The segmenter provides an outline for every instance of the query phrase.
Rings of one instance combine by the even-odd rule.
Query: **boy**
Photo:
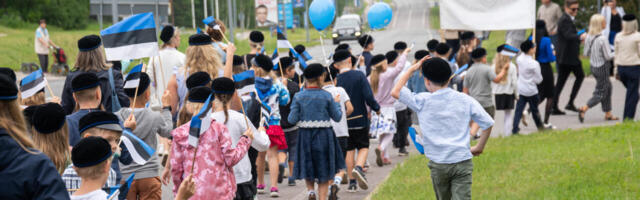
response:
[[[75,77],[71,82],[73,94],[73,98],[77,104],[77,111],[71,114],[66,116],[69,138],[69,145],[72,147],[81,139],[78,127],[78,123],[80,119],[90,112],[95,111],[101,110],[101,91],[98,77],[93,73],[82,73]]]
[[[132,133],[141,139],[153,149],[157,149],[157,133],[162,137],[168,138],[173,127],[168,91],[163,95],[162,100],[163,107],[162,112],[157,112],[145,107],[150,98],[150,77],[144,72],[130,74],[126,78],[124,92],[129,98],[132,108],[122,108],[119,112],[113,113],[121,119],[127,119],[132,113],[136,121],[136,128]],[[127,177],[133,173],[136,174],[133,182],[127,195],[127,199],[161,199],[161,182],[159,177],[160,161],[158,155],[153,155],[151,159],[144,165],[140,165],[133,163],[129,165],[121,165],[123,177]],[[140,80],[138,85],[129,83],[136,80]],[[209,78],[207,73],[201,74],[204,79]],[[136,94],[136,85],[138,88]],[[211,82],[207,80],[206,83]],[[134,104],[134,97],[136,99]]]
[[[436,45],[435,53],[434,55],[445,60],[450,56],[451,52],[450,46],[448,44],[444,43],[440,43]],[[461,85],[462,87],[462,80],[461,76],[456,75],[450,80],[449,87],[453,89],[454,84],[455,86],[456,84],[458,88],[458,92],[462,90]],[[454,63],[448,61],[449,64],[452,72],[454,72],[458,70],[458,66]]]
[[[285,135],[287,146],[287,150],[279,150],[278,156],[280,161],[282,161],[279,165],[278,182],[281,183],[284,172],[285,162],[288,153],[288,165],[289,169],[288,186],[295,186],[296,184],[294,177],[292,177],[293,172],[294,160],[296,155],[296,151],[298,132],[298,128],[295,124],[291,124],[286,120],[281,120],[281,126]],[[298,92],[301,90],[297,82],[291,81],[295,74],[295,66],[291,57],[283,57],[280,58],[278,67],[282,67],[282,75],[279,69],[274,73],[280,78],[287,89],[291,99]],[[282,119],[287,119],[288,115],[289,117],[291,101],[286,106],[279,106]]]
[[[369,122],[367,116],[367,110],[366,106],[368,106],[374,111],[379,113],[380,107],[374,98],[372,90],[368,81],[364,74],[352,69],[351,58],[351,54],[345,50],[340,50],[335,52],[333,57],[334,61],[334,66],[339,70],[340,74],[336,77],[337,81],[336,85],[345,89],[351,101],[354,110],[347,118],[348,129],[349,135],[347,147],[347,155],[345,159],[347,166],[347,171],[352,174],[349,184],[348,191],[355,192],[357,188],[356,183],[356,178],[361,189],[368,190],[368,183],[364,175],[363,168],[365,164],[369,147]],[[355,152],[357,148],[359,154],[355,160]]]
[[[411,112],[407,108],[407,106],[403,104],[396,100],[393,105],[396,112],[396,128],[397,132],[392,139],[394,147],[399,148],[398,155],[401,156],[405,156],[409,154],[405,147],[408,146],[408,130],[412,123],[411,118]],[[395,54],[390,52],[385,55],[387,59],[390,64],[389,66],[396,66],[398,59],[398,55],[400,55],[408,48],[406,43],[402,41],[394,43],[394,48]],[[404,72],[410,68],[412,63],[407,59],[402,67],[403,67],[402,71]],[[399,76],[394,78],[394,83],[398,82]]]
[[[473,165],[471,158],[481,154],[488,140],[494,121],[476,100],[470,97],[446,87],[452,73],[449,67],[448,62],[440,58],[433,58],[425,57],[403,74],[392,90],[391,95],[406,105],[417,114],[421,131],[421,138],[424,144],[426,157],[430,160],[428,166],[431,172],[431,178],[437,199],[471,199],[471,189]],[[421,68],[424,78],[424,82],[429,92],[415,94],[403,87],[413,72]],[[476,146],[470,147],[470,137],[468,124],[471,120],[478,123],[483,132]]]
[[[525,107],[528,102],[530,110],[535,123],[539,130],[544,129],[544,126],[540,118],[538,108],[538,91],[537,84],[543,81],[539,63],[534,58],[536,51],[535,46],[529,39],[521,44],[520,48],[524,53],[516,59],[516,61],[518,68],[518,80],[517,85],[519,97],[516,105],[515,116],[513,122],[512,134],[519,134],[519,128],[518,126],[522,116]]]
[[[374,40],[372,36],[367,34],[361,36],[358,40],[358,42],[363,49],[363,51],[361,55],[364,59],[364,63],[366,67],[366,70],[362,72],[364,72],[366,76],[369,76],[371,72],[371,63],[370,63],[373,56],[371,52],[374,50]]]
[[[88,200],[107,199],[108,194],[102,190],[102,186],[106,183],[109,176],[110,166],[112,159],[112,152],[108,141],[99,137],[86,137],[78,142],[73,149],[71,153],[71,159],[73,163],[73,168],[81,179],[82,183],[79,188],[71,197],[72,200]]]
[[[412,92],[416,93],[427,92],[427,90],[424,84],[424,78],[420,71],[415,71],[412,75],[408,82],[407,86]],[[414,57],[414,64],[416,63],[426,56],[430,55],[430,53],[426,50],[419,50],[415,52]]]

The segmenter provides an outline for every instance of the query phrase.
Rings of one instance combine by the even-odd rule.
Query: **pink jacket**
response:
[[[196,190],[192,200],[207,199],[233,199],[236,192],[236,185],[233,168],[246,154],[252,141],[246,137],[241,137],[235,149],[232,145],[227,128],[222,124],[212,120],[210,128],[200,135],[198,151],[197,152],[194,170],[194,180],[196,184]],[[175,196],[182,181],[190,174],[195,148],[188,144],[189,126],[189,122],[172,131],[173,140],[171,152],[171,174],[173,178],[174,187],[173,191]]]

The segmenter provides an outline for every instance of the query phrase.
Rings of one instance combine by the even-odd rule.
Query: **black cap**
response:
[[[208,87],[204,86],[200,86],[190,89],[189,92],[188,101],[191,102],[204,103],[207,99],[212,93],[212,89]]]
[[[190,75],[186,80],[186,85],[187,89],[191,89],[198,86],[205,86],[211,82],[211,78],[209,74],[205,72],[199,71],[201,72],[196,72]]]
[[[316,63],[306,66],[308,67],[304,69],[304,71],[303,76],[307,79],[314,79],[322,75],[325,71],[324,66],[320,64]]]
[[[391,63],[395,61],[398,57],[398,53],[395,51],[390,51],[386,53],[385,56],[388,62]]]
[[[232,79],[225,77],[222,77],[214,79],[212,87],[212,92],[216,94],[233,94],[235,91],[235,83]]]
[[[78,46],[79,51],[84,52],[93,50],[97,48],[101,45],[101,39],[99,36],[95,35],[87,35],[78,40],[77,44]]]
[[[255,56],[252,61],[252,65],[255,65],[259,67],[264,70],[264,71],[269,72],[273,69],[273,64],[272,60],[268,56],[261,54]]]
[[[463,32],[460,36],[461,41],[462,40],[466,40],[473,39],[475,37],[475,33],[470,31],[465,31],[467,32]]]
[[[300,55],[301,55],[306,51],[306,47],[304,45],[300,44],[299,44],[295,46],[294,49],[296,52],[297,53]]]
[[[407,44],[406,43],[402,41],[399,41],[395,43],[394,46],[394,50],[405,50],[407,48]]]
[[[420,60],[426,56],[430,54],[429,51],[425,50],[420,50],[416,51],[414,55],[414,58],[416,61]]]
[[[443,55],[447,54],[450,50],[451,49],[449,45],[445,43],[439,43],[438,45],[437,43],[436,49],[436,53],[439,53],[437,54]]]
[[[0,74],[3,74],[13,79],[13,82],[16,82],[17,79],[16,78],[15,72],[11,69],[6,67],[0,67]]]
[[[12,100],[17,99],[18,89],[14,79],[6,75],[2,74],[0,74],[0,100]]]
[[[324,81],[327,82],[332,80],[333,79],[335,80],[339,72],[339,71],[333,64],[331,65],[330,65],[328,69],[330,77],[328,76],[326,76]]]
[[[365,34],[363,35],[358,38],[358,42],[360,45],[360,46],[364,48],[371,43],[375,42],[374,41],[374,38],[371,36],[367,34]]]
[[[427,42],[427,49],[430,51],[435,51],[439,43],[439,41],[435,39],[432,39]]]
[[[144,72],[138,72],[130,74],[126,77],[124,91],[126,95],[132,98],[139,95],[143,94],[146,91],[150,84],[150,79],[148,75]],[[136,86],[135,84],[131,85],[128,86],[127,82],[136,80],[137,78],[139,81],[138,89],[137,90],[137,95],[136,92]]]
[[[474,49],[471,53],[471,55],[470,55],[472,59],[479,59],[485,56],[486,56],[486,50],[483,48],[478,48]]]
[[[293,65],[293,59],[291,57],[287,56],[285,57],[281,57],[279,60],[278,67],[282,67],[283,70],[286,69],[292,65]]]
[[[87,72],[85,72],[80,74],[73,78],[71,83],[72,89],[73,92],[77,92],[83,90],[98,87],[99,85],[99,80],[97,76],[93,73]]]
[[[340,62],[345,60],[351,57],[352,56],[351,53],[347,50],[339,50],[335,52],[333,56],[333,61],[336,62]]]
[[[75,167],[82,168],[89,167],[97,165],[110,158],[112,154],[111,146],[108,141],[100,137],[96,137],[92,136],[92,137],[83,138],[74,146],[71,152],[71,158],[72,162]]]
[[[523,42],[520,46],[520,48],[523,53],[528,53],[528,51],[534,47],[534,45],[532,41],[531,40],[527,40]],[[503,47],[504,49],[504,46]]]
[[[242,56],[234,55],[233,58],[233,66],[242,65],[244,65],[244,60]]]
[[[209,35],[201,34],[194,34],[189,37],[189,44],[190,46],[209,45],[212,43],[211,37],[207,36]]]
[[[258,31],[252,31],[249,36],[250,41],[256,43],[262,43],[264,40],[264,36],[262,32]]]
[[[79,120],[78,124],[79,132],[81,134],[85,131],[91,128],[97,127],[98,128],[121,132],[120,131],[124,130],[120,124],[119,118],[115,115],[111,113],[102,111],[94,111],[90,112]]]
[[[37,132],[41,133],[46,134],[52,133],[61,129],[64,125],[66,121],[66,113],[64,109],[60,105],[56,103],[46,103],[41,105],[37,106],[32,116],[32,124]]]
[[[32,118],[35,112],[39,105],[31,105],[33,106],[29,106],[24,109],[23,112],[24,117],[27,122],[27,123],[32,125],[33,123],[32,124],[33,119]]]
[[[162,30],[160,35],[160,39],[165,43],[168,43],[172,37],[173,37],[175,32],[175,28],[171,25],[166,25],[168,26],[164,26]]]
[[[371,58],[370,65],[372,66],[376,65],[385,60],[386,60],[386,56],[382,54],[378,54],[376,55]]]
[[[625,14],[622,19],[624,20],[622,21],[631,21],[636,20],[636,16],[632,14]]]
[[[449,63],[443,59],[439,58],[435,57],[437,58],[432,58],[425,61],[422,65],[422,72],[424,77],[431,81],[438,83],[443,83],[447,82],[452,74],[452,72]]]
[[[334,51],[338,52],[336,51],[340,50],[350,50],[350,48],[349,44],[343,43],[341,44],[340,44],[336,47]]]

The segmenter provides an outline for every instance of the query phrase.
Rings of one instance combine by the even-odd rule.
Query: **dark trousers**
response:
[[[408,108],[404,110],[396,112],[397,124],[396,122],[397,131],[393,138],[393,143],[394,147],[398,148],[402,148],[409,144],[407,144],[408,129],[411,125],[411,113]]]
[[[258,151],[252,147],[250,147],[248,151],[248,156],[250,160],[251,164],[251,170],[252,178],[251,183],[253,184],[254,194],[257,193],[257,187],[256,189],[257,183],[257,170],[256,163],[258,155]]]
[[[48,54],[38,54],[38,58],[40,63],[40,66],[43,72],[48,72]]]
[[[558,64],[557,71],[558,69],[558,76],[555,88],[554,98],[553,104],[553,108],[558,108],[558,101],[561,94],[563,88],[570,74],[573,73],[576,79],[572,88],[568,105],[574,105],[574,101],[578,93],[584,78],[584,73],[581,65],[574,65]]]
[[[640,79],[640,66],[618,66],[618,73],[620,77],[620,81],[623,83],[627,90],[626,92],[623,119],[627,120],[633,120],[634,118],[639,98],[639,92],[638,94]]]
[[[543,128],[543,124],[540,118],[539,112],[538,109],[538,104],[539,98],[537,94],[536,94],[532,96],[527,96],[519,95],[519,98],[516,105],[515,114],[514,118],[513,125],[512,133],[518,133],[520,129],[519,128],[518,126],[522,117],[523,112],[525,107],[526,107],[526,104],[529,104],[530,113],[533,118],[535,123],[538,128],[539,129]]]
[[[587,105],[590,109],[599,103],[601,103],[602,111],[607,112],[611,111],[611,103],[612,87],[609,75],[610,71],[610,67],[608,63],[606,63],[602,66],[597,67],[591,66],[591,71],[596,79],[596,87],[591,98],[587,101]]]

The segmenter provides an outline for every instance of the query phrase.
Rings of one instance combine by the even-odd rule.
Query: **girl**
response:
[[[53,103],[38,105],[31,119],[31,124],[33,124],[33,128],[31,131],[33,140],[36,147],[49,157],[60,174],[62,174],[67,166],[70,162],[70,156],[68,140],[68,130],[64,110],[59,104]]]
[[[237,145],[244,132],[250,129],[256,133],[255,138],[250,145],[258,151],[266,151],[271,143],[263,127],[260,127],[259,131],[252,125],[248,123],[248,118],[243,114],[233,110],[229,110],[230,102],[235,94],[235,84],[232,79],[226,78],[218,78],[213,81],[213,92],[215,95],[215,108],[211,115],[212,119],[224,124],[227,128],[233,147]],[[251,200],[255,195],[255,185],[252,184],[251,165],[248,155],[245,155],[237,165],[233,167],[234,170],[235,180],[237,184],[236,200]]]
[[[338,103],[340,99],[338,94],[334,99],[331,94],[321,89],[325,68],[319,64],[310,64],[304,71],[304,77],[306,81],[306,86],[304,90],[296,94],[291,105],[291,111],[288,117],[288,121],[296,124],[299,128],[297,151],[295,158],[294,172],[293,176],[297,179],[305,179],[308,192],[309,199],[316,199],[316,195],[314,191],[314,181],[318,182],[319,199],[327,199],[328,187],[333,181],[334,175],[341,170],[345,169],[345,162],[337,139],[332,128],[331,120],[340,121],[342,114]],[[337,197],[337,193],[332,193],[332,197]]]
[[[251,61],[256,55],[261,54],[262,49],[264,45],[263,43],[264,41],[264,36],[262,32],[258,31],[252,31],[249,37],[250,53],[243,56],[244,63],[247,68],[249,68],[252,66]]]
[[[289,93],[285,86],[279,81],[271,71],[274,67],[270,57],[260,54],[251,60],[253,70],[255,71],[255,79],[256,95],[262,107],[262,118],[266,118],[266,122],[269,128],[266,131],[271,143],[267,152],[259,152],[257,165],[258,169],[258,186],[257,184],[258,193],[261,194],[265,192],[264,177],[264,170],[265,156],[269,156],[269,167],[271,183],[270,196],[275,197],[279,196],[277,185],[277,181],[279,170],[277,151],[287,149],[286,141],[283,130],[280,125],[280,117],[279,106],[284,106],[288,104],[289,100]]]
[[[69,199],[69,195],[62,180],[55,167],[46,155],[35,149],[36,147],[32,141],[27,135],[24,119],[17,100],[18,90],[14,80],[5,75],[0,75],[0,113],[0,143],[2,147],[2,156],[0,156],[0,161],[4,167],[0,170],[0,174],[3,192],[0,193],[0,199]]]
[[[504,115],[504,136],[508,136],[512,129],[511,125],[513,120],[512,111],[514,108],[515,98],[517,91],[517,74],[516,67],[511,61],[511,57],[508,55],[504,55],[508,50],[505,49],[505,43],[497,48],[497,53],[493,61],[493,68],[498,75],[503,69],[503,68],[508,67],[507,77],[506,75],[497,83],[493,82],[491,83],[496,104],[496,110],[503,110],[505,114]]]
[[[221,41],[224,39],[224,33],[226,32],[226,28],[223,22],[219,20],[216,20],[207,25],[206,32],[212,39],[212,44],[218,54],[218,56],[222,59],[222,63],[226,63],[226,51],[227,45]],[[217,25],[218,27],[219,25],[219,29],[214,29],[213,27]]]
[[[232,167],[238,163],[246,154],[252,139],[254,133],[248,129],[239,140],[235,148],[232,147],[232,143],[228,136],[228,130],[222,123],[214,120],[206,120],[207,116],[202,121],[203,124],[210,123],[208,129],[200,134],[195,160],[193,160],[195,148],[188,144],[190,123],[186,123],[177,128],[172,132],[173,138],[171,149],[171,172],[173,179],[174,185],[180,185],[184,178],[193,173],[193,178],[198,186],[192,199],[210,199],[214,197],[218,199],[233,199],[236,191],[236,184]],[[207,98],[211,93],[211,89],[204,87],[197,87],[191,91],[195,101],[200,101]],[[174,196],[178,189],[174,186]]]
[[[613,58],[613,53],[605,35],[601,34],[607,24],[604,17],[598,14],[594,14],[590,20],[589,30],[586,40],[585,38],[584,56],[589,56],[590,58],[591,71],[596,79],[596,87],[592,97],[588,100],[587,104],[580,108],[578,117],[580,122],[583,122],[586,111],[601,102],[602,111],[605,112],[604,120],[620,120],[611,114],[611,104],[612,86],[609,78],[610,74],[610,62]]]
[[[537,45],[536,59],[540,64],[543,81],[538,86],[540,101],[541,104],[543,100],[546,100],[544,120],[545,126],[552,127],[552,126],[549,122],[549,118],[552,111],[553,102],[554,94],[554,76],[551,64],[553,62],[556,60],[554,53],[553,45],[550,37],[547,31],[545,21],[541,20],[536,20],[536,31],[537,31],[535,40]]]
[[[401,73],[406,61],[406,57],[410,49],[406,49],[398,59],[398,54],[394,51],[388,52],[386,56],[380,54],[375,56],[371,59],[372,71],[369,80],[375,99],[380,105],[380,115],[372,115],[378,117],[378,120],[373,120],[372,125],[376,128],[372,128],[370,134],[378,136],[380,142],[378,146],[375,150],[376,156],[376,164],[381,167],[385,164],[390,164],[388,148],[391,146],[393,135],[396,131],[395,123],[396,119],[396,113],[393,105],[396,100],[390,95],[390,93],[394,83],[394,78],[398,76]],[[389,63],[395,67],[388,68]],[[390,125],[387,129],[385,125]],[[383,123],[385,122],[389,122],[391,124]]]

